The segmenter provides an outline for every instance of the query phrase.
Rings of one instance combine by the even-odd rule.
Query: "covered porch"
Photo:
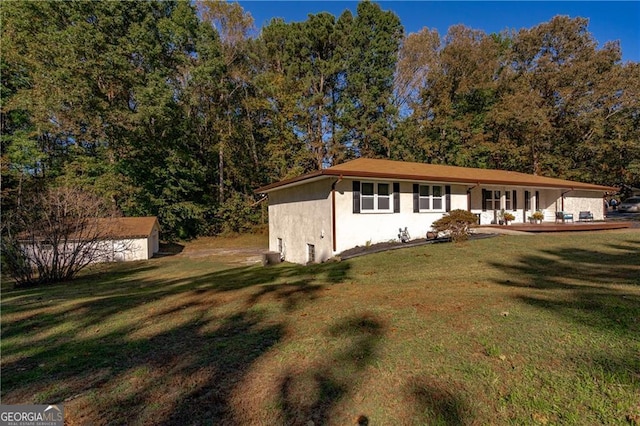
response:
[[[554,232],[548,227],[556,225],[556,216],[558,212],[565,212],[573,216],[574,220],[568,223],[564,223],[560,225],[590,225],[594,227],[604,226],[605,210],[602,191],[580,190],[574,190],[570,188],[551,188],[521,187],[502,185],[478,185],[467,190],[467,209],[478,216],[478,225],[499,225],[502,213],[509,213],[515,218],[509,221],[509,227],[524,226],[528,232]],[[537,212],[542,213],[543,217],[541,224],[532,223],[532,215]],[[580,212],[589,212],[590,222],[579,222]],[[617,227],[604,229],[617,229]],[[588,229],[589,227],[576,229]]]
[[[523,223],[517,223],[506,225],[480,225],[480,228],[510,230],[515,231],[536,233],[547,232],[566,232],[589,231],[609,230],[630,228],[634,226],[633,222],[627,221],[613,221],[609,222],[601,221],[595,221],[591,222],[564,222],[566,223],[544,222],[539,224]]]

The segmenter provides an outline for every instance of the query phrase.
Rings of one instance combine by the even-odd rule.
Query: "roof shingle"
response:
[[[294,178],[274,183],[257,189],[256,193],[266,193],[281,187],[321,176],[338,176],[368,178],[376,178],[456,183],[519,186],[557,188],[580,190],[617,191],[618,188],[527,174],[523,173],[491,169],[483,169],[410,162],[405,162],[380,159],[359,158],[345,163]]]

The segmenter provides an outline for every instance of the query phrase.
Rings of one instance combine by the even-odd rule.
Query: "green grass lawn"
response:
[[[67,424],[323,424],[419,425],[496,424],[640,424],[640,233],[638,229],[609,232],[497,237],[460,244],[436,244],[375,254],[341,262],[304,267],[288,264],[267,268],[234,264],[214,256],[188,257],[186,253],[137,263],[97,266],[72,283],[13,291],[5,282],[2,294],[2,404],[64,402]],[[213,246],[233,247],[230,238],[193,243],[198,248]],[[264,237],[237,239],[243,245],[264,244]]]

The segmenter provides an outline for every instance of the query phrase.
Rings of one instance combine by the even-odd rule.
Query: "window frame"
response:
[[[394,196],[393,183],[389,181],[361,181],[360,186],[360,213],[368,214],[377,213],[394,213]],[[365,194],[365,187],[368,185],[372,185],[373,189],[373,194]],[[380,193],[381,185],[386,185],[387,193],[382,195]],[[372,200],[372,208],[365,207],[365,200]],[[380,202],[386,200],[387,206],[386,208],[380,208]]]
[[[437,213],[445,212],[446,208],[446,202],[445,200],[446,196],[445,185],[425,184],[418,184],[418,212],[439,212]],[[422,188],[427,188],[428,195],[422,195]],[[440,201],[440,208],[434,208],[435,201]],[[434,188],[439,188],[439,196],[434,195],[435,191]],[[426,200],[427,208],[422,208],[422,202]]]

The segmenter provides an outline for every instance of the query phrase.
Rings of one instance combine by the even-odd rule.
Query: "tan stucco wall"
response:
[[[564,210],[573,214],[576,221],[578,220],[580,211],[589,211],[593,214],[594,220],[604,220],[604,209],[603,194],[602,192],[588,191],[573,191],[565,194],[564,205]],[[560,211],[561,199],[558,204]]]
[[[313,244],[315,248],[315,262],[322,262],[333,256],[331,236],[332,232],[331,217],[331,184],[336,179],[323,179],[323,180],[276,191],[269,194],[269,251],[278,251],[278,238],[282,238],[284,257],[286,261],[303,264],[308,263],[308,244]]]

